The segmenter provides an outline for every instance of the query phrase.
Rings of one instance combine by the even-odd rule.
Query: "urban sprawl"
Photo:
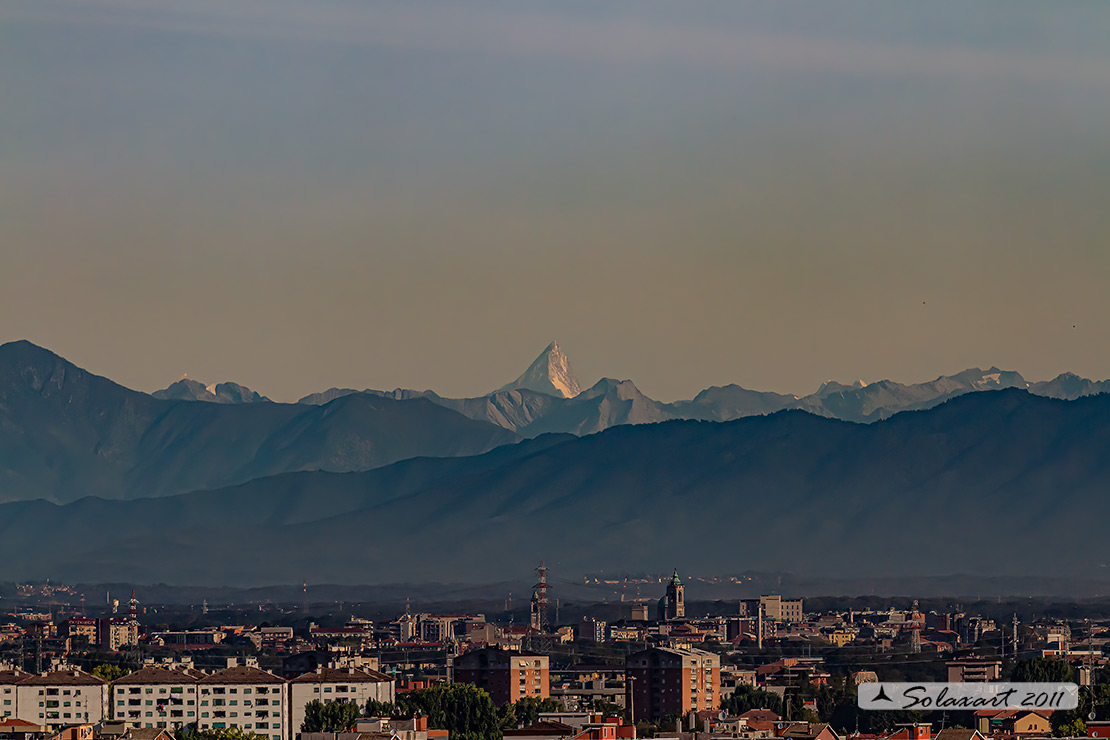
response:
[[[65,600],[67,586],[24,584],[18,594],[53,606],[12,610],[0,632],[0,740],[499,740],[630,740],[636,738],[781,738],[795,740],[977,740],[1052,737],[1110,738],[1110,673],[1105,670],[1110,631],[1097,619],[993,619],[972,613],[905,608],[806,611],[804,600],[772,595],[733,602],[730,613],[698,616],[687,610],[686,585],[678,573],[655,580],[659,593],[608,606],[609,620],[590,615],[562,623],[552,603],[546,568],[541,565],[524,624],[478,614],[419,613],[411,608],[377,621],[358,616],[315,622],[305,606],[267,612],[253,623],[210,624],[207,602],[200,606],[201,623],[173,624],[135,599],[107,602],[101,612]],[[865,712],[855,705],[858,685],[878,681],[1074,681],[1082,687],[1078,711]]]

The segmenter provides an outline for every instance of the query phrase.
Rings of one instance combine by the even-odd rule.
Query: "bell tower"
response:
[[[684,586],[677,573],[676,568],[667,589],[666,608],[666,620],[682,619],[685,617],[684,592]]]

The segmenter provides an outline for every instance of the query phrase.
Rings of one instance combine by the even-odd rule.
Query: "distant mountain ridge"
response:
[[[909,386],[891,381],[823,384],[819,392],[803,397],[749,390],[737,385],[708,388],[689,401],[661,403],[643,394],[632,381],[605,378],[582,390],[557,342],[550,344],[512,385],[546,388],[512,387],[474,398],[448,399],[428,390],[360,391],[333,389],[292,404],[273,403],[245,387],[230,383],[206,386],[187,378],[155,395],[137,392],[90,373],[27,341],[0,345],[0,501],[40,498],[64,503],[88,494],[108,498],[153,497],[225,486],[290,471],[363,471],[417,456],[468,456],[544,434],[591,435],[617,426],[650,424],[681,419],[723,422],[792,409],[850,422],[873,423],[903,411],[927,409],[961,395],[1014,387],[1054,398],[1071,399],[1110,391],[1110,381],[1095,382],[1069,374],[1031,385],[1018,373],[997,368],[971,370]]]
[[[1110,394],[1063,402],[1014,388],[961,395],[926,411],[904,413],[866,426],[793,410],[721,423],[686,421],[619,426],[589,436],[543,436],[471,457],[408,460],[361,473],[291,472],[229,488],[151,499],[115,501],[87,498],[62,506],[36,501],[0,504],[0,579],[53,578],[88,580],[108,574],[135,582],[242,585],[286,582],[292,572],[312,582],[355,583],[513,578],[543,558],[566,579],[588,572],[659,571],[672,567],[700,572],[785,571],[809,577],[923,577],[950,574],[1108,579],[1100,529],[1110,512],[1105,490],[1110,477]],[[44,530],[51,532],[51,546],[32,559],[23,557]],[[88,537],[89,531],[112,531],[112,538]]]
[[[217,403],[246,403],[269,402],[269,399],[248,388],[232,382],[219,383],[206,386],[204,383],[188,378],[183,378],[166,388],[152,393],[152,397],[160,399],[202,401]]]
[[[803,410],[821,416],[859,423],[872,423],[903,411],[927,409],[960,394],[1019,387],[1037,395],[1069,400],[1110,391],[1110,380],[1095,382],[1067,372],[1050,381],[1028,383],[1020,373],[992,367],[988,369],[973,368],[923,383],[904,384],[889,380],[845,384],[829,380],[814,393],[803,397],[778,393],[749,390],[738,385],[716,386],[703,390],[691,400],[664,403],[644,395],[631,380],[604,379],[582,391],[570,368],[569,360],[553,341],[516,381],[486,396],[462,399],[445,398],[430,390],[396,389],[392,391],[342,389],[336,388],[306,396],[297,403],[312,404],[324,403],[349,394],[364,393],[398,399],[422,397],[475,419],[493,423],[527,437],[549,432],[587,434],[623,424],[638,424],[680,419],[723,421],[793,409]]]
[[[282,472],[300,470],[356,471],[373,468],[413,457],[472,455],[518,440],[520,436],[497,425],[473,420],[423,398],[401,401],[357,393],[322,406],[268,403],[208,403],[154,398],[88,372],[27,341],[0,345],[0,501],[38,498],[64,502],[91,495],[107,498],[150,497],[228,485]]]

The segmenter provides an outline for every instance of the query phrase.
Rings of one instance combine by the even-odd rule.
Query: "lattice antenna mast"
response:
[[[540,628],[545,631],[550,627],[547,610],[548,606],[548,590],[550,586],[547,581],[548,570],[543,560],[536,569],[539,577],[537,583],[533,586],[536,597],[536,601],[540,618]]]

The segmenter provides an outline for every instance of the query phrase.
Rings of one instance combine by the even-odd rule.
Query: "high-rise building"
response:
[[[546,698],[550,696],[549,675],[549,660],[547,656],[527,653],[517,653],[495,648],[486,648],[467,652],[455,659],[453,677],[454,682],[472,684],[488,692],[496,705],[513,702],[525,697]]]
[[[720,661],[718,655],[697,649],[652,648],[629,655],[626,661],[626,707],[631,714],[633,721],[650,720],[673,714],[685,715],[690,712],[718,708],[720,704]]]

